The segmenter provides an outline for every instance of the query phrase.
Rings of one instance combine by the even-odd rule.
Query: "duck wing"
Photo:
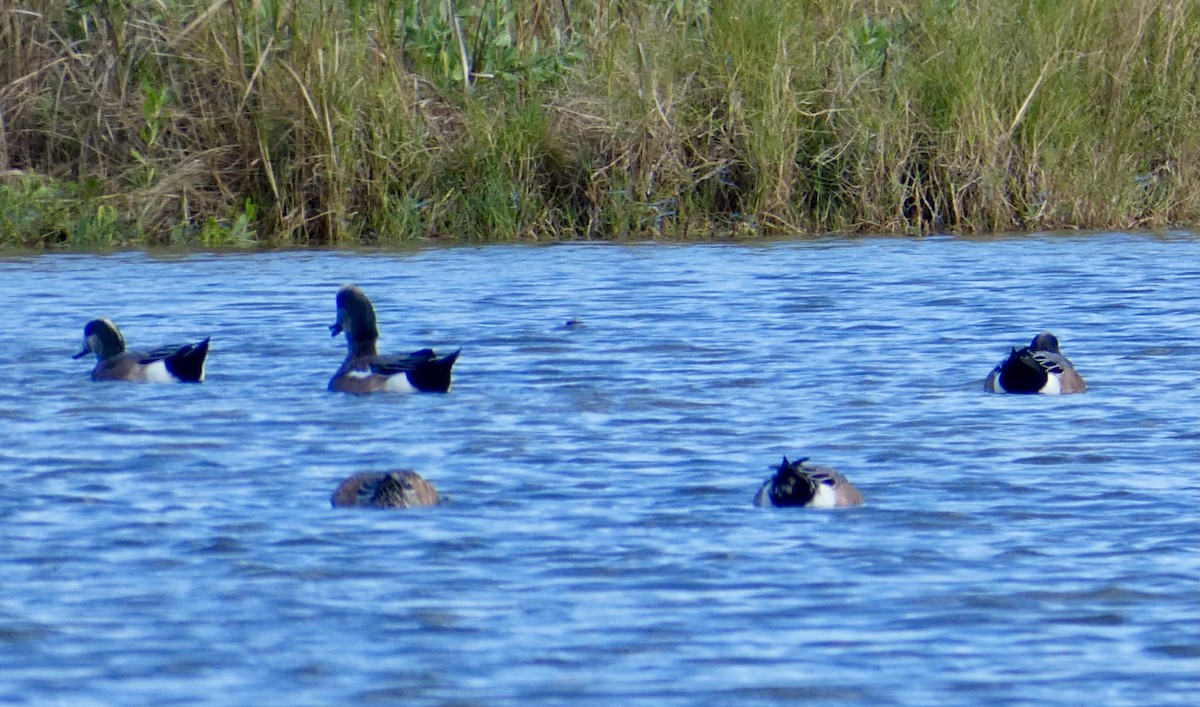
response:
[[[448,392],[451,384],[451,370],[461,351],[457,350],[439,359],[432,349],[423,349],[406,355],[391,357],[379,357],[371,365],[372,371],[385,375],[405,374],[412,385],[422,392]]]
[[[1032,367],[1035,367],[1050,374],[1061,375],[1067,370],[1072,368],[1070,363],[1063,355],[1047,351],[1034,351],[1026,349],[1022,358],[1023,363]]]
[[[145,365],[166,359],[189,345],[164,345],[151,350],[148,352],[141,352],[135,351],[130,353],[137,357],[138,363]]]
[[[130,352],[132,356],[136,356],[139,363],[144,365],[167,359],[185,359],[199,355],[201,351],[207,351],[209,339],[207,338],[202,341],[194,343],[182,344],[164,345],[147,352]]]
[[[407,354],[383,356],[378,356],[371,362],[370,367],[373,372],[383,375],[393,375],[415,371],[423,365],[436,360],[437,356],[433,350],[427,348]]]

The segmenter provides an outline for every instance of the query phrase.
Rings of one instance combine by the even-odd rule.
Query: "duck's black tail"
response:
[[[451,370],[461,351],[460,349],[439,359],[434,357],[415,366],[408,374],[409,381],[421,392],[448,392],[451,384]]]
[[[804,466],[807,456],[791,463],[785,456],[772,480],[769,492],[770,500],[774,506],[803,506],[812,501],[815,494],[815,486],[813,480]]]
[[[209,337],[198,343],[184,345],[175,352],[165,358],[165,364],[169,372],[179,380],[185,382],[200,382],[204,380],[204,367],[209,345]]]
[[[1038,361],[1033,350],[1028,347],[1017,349],[1013,347],[1009,357],[1000,365],[998,375],[1000,384],[1005,392],[1019,394],[1035,394],[1047,383],[1047,372]]]

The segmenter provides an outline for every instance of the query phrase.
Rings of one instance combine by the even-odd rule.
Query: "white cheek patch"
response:
[[[169,383],[178,382],[178,379],[169,372],[163,359],[146,365],[142,366],[143,379],[148,382],[157,383]]]

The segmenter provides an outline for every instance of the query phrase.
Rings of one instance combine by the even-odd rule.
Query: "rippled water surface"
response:
[[[336,704],[354,701],[473,704],[517,701],[692,704],[777,702],[1193,704],[1200,695],[1200,242],[1194,235],[1109,235],[1002,239],[845,239],[759,245],[581,245],[439,249],[400,254],[58,255],[0,260],[0,305],[7,316],[0,367],[0,702],[83,704]],[[464,347],[449,395],[356,397],[324,392],[345,351],[329,334],[337,286],[356,281],[375,301],[386,351]],[[74,361],[86,320],[112,317],[134,348],[213,337],[204,385],[91,384],[90,361]],[[1091,388],[1085,395],[1056,397],[985,395],[980,381],[997,360],[1044,328],[1054,331]],[[840,512],[752,508],[755,489],[785,453],[836,466],[862,489],[868,505]],[[412,467],[452,499],[437,509],[387,512],[331,509],[330,491],[351,472]]]

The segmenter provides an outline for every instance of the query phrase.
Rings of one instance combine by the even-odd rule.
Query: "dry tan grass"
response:
[[[45,219],[0,219],[0,244],[144,244],[265,245],[391,244],[416,238],[489,239],[736,237],[840,231],[868,232],[991,231],[1195,224],[1200,218],[1200,4],[1158,0],[1088,0],[1078,3],[953,2],[949,0],[744,0],[740,3],[495,0],[456,3],[482,13],[448,23],[443,1],[337,3],[219,0],[201,6],[156,0],[87,4],[48,0],[20,6],[0,3],[0,174],[0,205],[61,200]]]

